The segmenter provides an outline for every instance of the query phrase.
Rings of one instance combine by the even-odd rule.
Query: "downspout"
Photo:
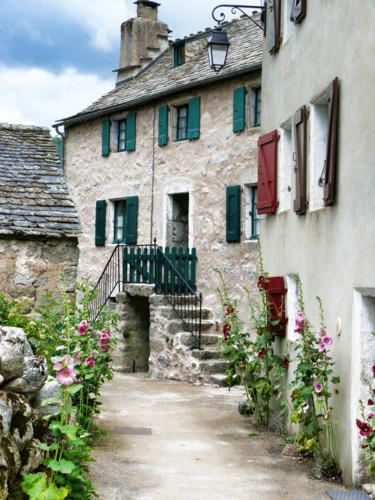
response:
[[[61,125],[53,125],[53,129],[54,127],[56,132],[62,138],[61,143],[61,167],[64,172],[64,143],[65,135],[59,131],[59,126]]]
[[[151,196],[151,205],[150,238],[150,245],[154,244],[153,243],[153,228],[154,206],[154,182],[155,174],[154,176],[155,154],[155,133],[156,111],[156,106],[154,103],[153,118],[153,126],[152,147],[152,175]]]

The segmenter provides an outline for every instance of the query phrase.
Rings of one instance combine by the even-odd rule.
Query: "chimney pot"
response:
[[[140,17],[153,20],[158,20],[158,8],[160,4],[156,2],[147,0],[138,0],[133,3],[137,5],[137,17]]]

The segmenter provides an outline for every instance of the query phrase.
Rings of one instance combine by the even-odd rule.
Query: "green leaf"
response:
[[[74,385],[67,386],[65,390],[70,394],[73,395],[79,391],[82,387],[82,385],[78,384],[74,384]]]
[[[47,488],[47,482],[45,473],[40,472],[35,474],[28,474],[24,476],[22,484],[22,490],[30,496],[30,500],[37,500],[41,498],[43,493]]]
[[[340,377],[336,376],[338,377],[332,377],[332,382],[333,384],[337,384],[340,383]]]
[[[45,443],[41,443],[37,445],[38,448],[45,451],[55,450],[57,447],[57,443],[54,443],[50,445],[48,445]]]
[[[34,500],[62,500],[66,498],[69,494],[71,490],[69,487],[62,487],[58,488],[54,483],[52,483],[45,492],[42,496]]]
[[[313,438],[309,440],[305,443],[305,448],[311,453],[317,449],[319,448],[317,441]]]
[[[60,472],[64,474],[71,474],[72,472],[76,467],[76,466],[73,462],[62,459],[58,461],[54,459],[49,459],[47,464],[46,465],[51,469],[56,472]]]

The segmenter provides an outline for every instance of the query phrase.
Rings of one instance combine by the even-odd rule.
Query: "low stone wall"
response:
[[[59,384],[55,381],[47,382],[48,373],[45,356],[34,356],[25,334],[21,328],[0,327],[0,489],[0,499],[15,498],[15,483],[23,475],[33,471],[40,466],[46,454],[38,448],[47,431],[48,422],[42,418],[46,414],[58,411],[57,406],[48,405],[42,408],[41,401],[46,398],[56,397]]]
[[[74,285],[76,281],[79,252],[76,239],[54,238],[42,238],[33,240],[8,238],[1,235],[0,242],[0,292],[4,292],[7,297],[21,300],[25,298],[32,303],[40,300],[41,296],[48,291],[59,295],[62,289],[62,283],[58,273],[64,272],[67,292],[74,295]]]

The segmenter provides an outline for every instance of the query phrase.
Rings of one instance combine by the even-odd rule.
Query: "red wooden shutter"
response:
[[[295,135],[296,159],[296,164],[295,168],[296,176],[296,197],[294,201],[294,211],[299,215],[305,215],[307,206],[306,191],[306,155],[307,133],[307,113],[306,106],[302,106],[295,114],[293,119]]]
[[[337,76],[331,83],[327,90],[327,100],[329,104],[328,111],[328,131],[327,150],[325,164],[324,196],[324,202],[325,206],[330,206],[334,204],[335,186],[336,156],[337,146],[337,134],[338,112],[338,95],[339,93],[338,78]]]
[[[277,130],[271,132],[258,138],[258,200],[256,206],[258,214],[272,214],[276,212],[277,203],[276,200],[276,186],[277,164],[277,141],[279,138]]]
[[[294,0],[294,3],[292,9],[291,16],[291,20],[293,20],[295,24],[299,23],[303,20],[306,15],[306,4],[307,0]]]
[[[285,330],[287,319],[285,316],[285,296],[287,291],[284,287],[284,281],[283,276],[277,276],[275,277],[267,277],[267,287],[266,292],[268,301],[271,303],[270,308],[270,315],[267,321],[279,321],[279,324],[275,326],[270,325],[269,330],[279,336],[285,337],[286,333]]]
[[[267,33],[268,39],[268,50],[270,54],[275,54],[279,50],[280,44],[280,0],[269,0],[269,17],[268,15],[269,20],[268,35]]]

